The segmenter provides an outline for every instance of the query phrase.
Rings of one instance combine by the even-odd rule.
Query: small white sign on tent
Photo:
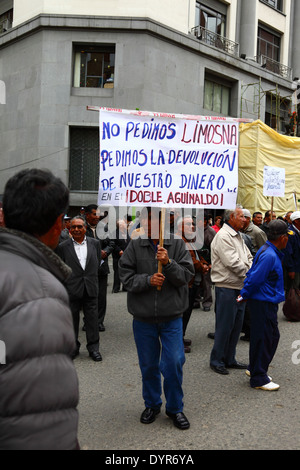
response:
[[[263,196],[271,196],[271,214],[273,213],[274,197],[283,197],[285,193],[285,169],[281,168],[265,166],[263,176]]]
[[[285,169],[281,168],[265,166],[264,168],[263,193],[264,196],[283,197],[285,193]]]

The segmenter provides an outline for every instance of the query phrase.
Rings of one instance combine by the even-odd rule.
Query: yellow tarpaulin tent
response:
[[[288,210],[296,211],[293,194],[296,194],[296,201],[300,196],[300,138],[281,135],[258,119],[251,123],[240,123],[239,161],[239,183],[237,199],[237,203],[248,209],[252,214],[256,211],[264,212],[271,209],[272,198],[263,195],[263,172],[265,166],[283,168],[285,169],[285,197],[273,197],[273,209],[277,216],[283,216]],[[300,208],[300,202],[297,207]]]

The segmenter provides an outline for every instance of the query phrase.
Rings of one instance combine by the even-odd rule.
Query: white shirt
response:
[[[87,241],[85,236],[84,239],[81,243],[76,242],[72,237],[73,243],[73,245],[77,256],[83,270],[85,270],[87,255]]]

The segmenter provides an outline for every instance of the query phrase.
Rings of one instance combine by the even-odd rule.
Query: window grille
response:
[[[69,176],[69,187],[71,191],[98,191],[99,181],[99,128],[90,128],[70,127],[70,153]]]

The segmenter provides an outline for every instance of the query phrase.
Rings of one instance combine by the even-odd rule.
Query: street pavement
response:
[[[231,370],[228,376],[217,375],[209,368],[209,357],[213,342],[206,334],[214,331],[214,311],[205,312],[200,308],[193,310],[186,336],[192,340],[192,351],[186,357],[184,368],[184,411],[191,424],[190,430],[178,430],[164,412],[165,403],[164,398],[161,412],[153,424],[143,425],[139,420],[143,408],[141,377],[132,331],[132,318],[126,309],[126,292],[112,294],[112,267],[109,279],[107,312],[105,322],[106,331],[100,333],[100,351],[104,360],[97,364],[90,359],[85,347],[85,334],[80,329],[81,353],[74,361],[78,374],[80,391],[79,416],[79,442],[82,450],[122,451],[138,450],[159,451],[226,450],[300,450],[300,411],[299,388],[300,363],[300,323],[290,323],[284,318],[281,307],[278,316],[281,337],[277,351],[268,373],[281,388],[274,392],[251,389],[244,370]],[[240,340],[237,347],[237,361],[248,363],[249,343]]]

